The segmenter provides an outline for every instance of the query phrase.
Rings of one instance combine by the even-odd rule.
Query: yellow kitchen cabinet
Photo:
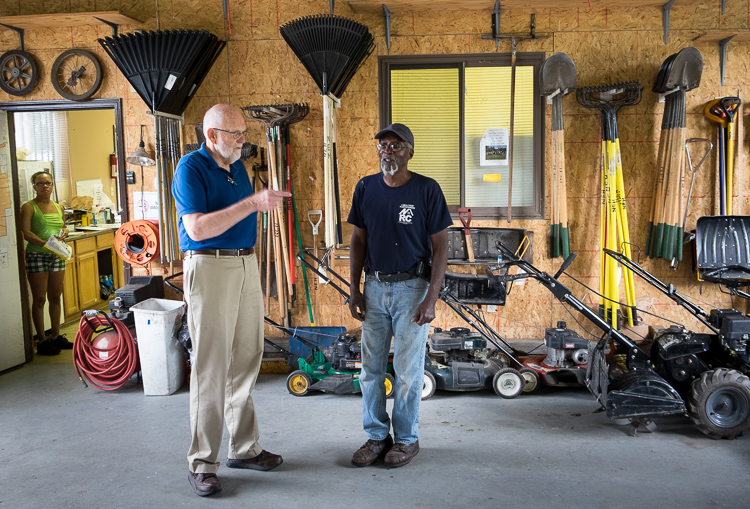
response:
[[[98,274],[99,273],[97,261],[96,240],[95,236],[88,238],[76,241],[76,266],[78,274],[78,289],[79,309],[84,310],[96,308],[100,300],[100,286]]]
[[[100,287],[100,276],[112,275],[115,289],[124,285],[124,268],[122,260],[117,256],[114,247],[114,234],[111,230],[68,242],[73,249],[73,256],[66,263],[66,271],[63,289],[63,310],[66,321],[77,318],[83,310],[100,308],[105,301],[101,298]]]
[[[78,274],[75,256],[75,243],[70,243],[74,250],[73,255],[65,264],[65,273],[63,287],[63,317],[66,318],[76,315],[81,311],[78,302]]]

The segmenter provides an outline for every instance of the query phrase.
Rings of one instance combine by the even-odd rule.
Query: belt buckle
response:
[[[374,271],[374,273],[376,281],[381,282],[385,282],[380,279],[380,274],[382,274],[378,271]]]
[[[239,257],[240,255],[240,251],[242,250],[238,249],[234,249],[235,253],[234,255],[235,257]]]

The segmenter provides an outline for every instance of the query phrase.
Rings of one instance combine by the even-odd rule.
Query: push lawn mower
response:
[[[487,349],[487,342],[481,335],[466,328],[455,327],[446,332],[437,327],[430,337],[425,360],[424,385],[422,396],[423,400],[432,396],[437,389],[462,392],[479,390],[487,388],[493,389],[497,395],[507,399],[515,398],[523,391],[524,385],[519,372],[507,366],[502,355]]]
[[[666,285],[628,258],[611,250],[604,251],[688,311],[711,330],[713,334],[698,334],[676,326],[670,327],[656,336],[649,356],[630,339],[615,329],[573,295],[558,279],[575,258],[574,254],[567,258],[554,277],[540,271],[528,262],[519,259],[502,244],[498,244],[506,268],[514,265],[523,269],[523,273],[495,276],[496,282],[501,285],[523,278],[533,278],[553,293],[557,299],[570,305],[604,331],[602,338],[589,349],[590,361],[585,379],[586,386],[606,410],[608,417],[622,423],[632,422],[636,431],[640,423],[652,430],[653,417],[687,412],[698,429],[711,438],[735,438],[750,427],[750,379],[745,375],[750,369],[747,343],[750,338],[750,319],[735,310],[713,310],[709,315],[679,294],[672,285]],[[605,357],[605,346],[612,340],[615,354]]]
[[[433,353],[428,352],[426,360],[425,387],[423,399],[433,394],[435,388],[450,391],[476,390],[491,386],[501,397],[512,398],[520,394],[533,392],[540,384],[563,387],[584,385],[587,366],[589,342],[567,328],[565,322],[558,322],[557,327],[546,329],[544,341],[547,351],[546,355],[531,355],[515,348],[485,322],[481,314],[468,305],[504,305],[506,297],[505,286],[498,283],[491,269],[485,275],[446,273],[439,298],[480,335],[485,341],[481,344],[476,337],[471,337],[471,343],[442,340],[440,329],[435,331],[437,341],[431,339],[430,345]],[[513,254],[529,261],[532,257],[530,250],[524,249],[530,245],[530,232],[517,229],[478,228],[472,233],[480,253],[479,259],[499,274],[507,274],[507,267],[494,265],[498,260],[496,243],[519,245]],[[458,238],[450,238],[449,244],[459,264],[464,254]],[[468,336],[468,329],[450,329],[456,337]],[[495,346],[496,351],[486,350],[488,342]],[[471,389],[466,385],[469,380],[473,382]],[[502,373],[498,374],[498,364]]]
[[[559,322],[556,328],[546,328],[544,341],[547,351],[546,355],[531,355],[515,348],[485,322],[482,316],[451,292],[448,285],[444,285],[438,297],[477,332],[471,332],[465,328],[452,328],[447,333],[438,328],[431,337],[425,363],[425,386],[421,399],[429,398],[437,389],[452,391],[462,391],[490,388],[503,398],[512,399],[523,393],[530,393],[536,390],[540,384],[563,387],[584,385],[590,342],[578,336],[574,331],[567,329],[565,322]],[[496,290],[503,287],[494,283],[492,274],[486,279]],[[497,350],[488,350],[487,341],[495,346]],[[502,302],[495,301],[496,306],[504,304],[504,298]]]
[[[361,343],[356,336],[342,333],[331,347],[330,353],[327,357],[322,350],[317,347],[314,351],[312,359],[308,360],[302,358],[298,358],[299,369],[291,373],[287,379],[287,389],[293,396],[303,396],[312,391],[330,392],[336,394],[357,393],[361,392],[359,379],[362,366],[361,357]],[[389,362],[385,379],[386,398],[390,398],[394,394],[395,380],[392,374],[392,363]]]

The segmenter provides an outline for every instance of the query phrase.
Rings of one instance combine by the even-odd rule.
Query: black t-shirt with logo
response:
[[[430,235],[437,233],[453,224],[445,198],[438,184],[434,179],[413,172],[407,184],[397,187],[390,187],[384,182],[382,172],[364,177],[358,182],[353,195],[352,205],[347,222],[365,230],[367,235],[367,244],[365,265],[371,269],[387,274],[411,270],[420,261],[430,261],[431,253],[431,244]]]

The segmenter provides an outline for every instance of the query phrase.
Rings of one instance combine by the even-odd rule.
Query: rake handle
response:
[[[510,223],[512,219],[512,195],[513,173],[513,162],[514,152],[513,148],[514,128],[514,110],[515,88],[516,66],[516,39],[512,38],[511,42],[512,46],[511,59],[511,86],[510,109],[509,144],[509,172],[508,195],[507,205],[508,209],[507,222]]]

